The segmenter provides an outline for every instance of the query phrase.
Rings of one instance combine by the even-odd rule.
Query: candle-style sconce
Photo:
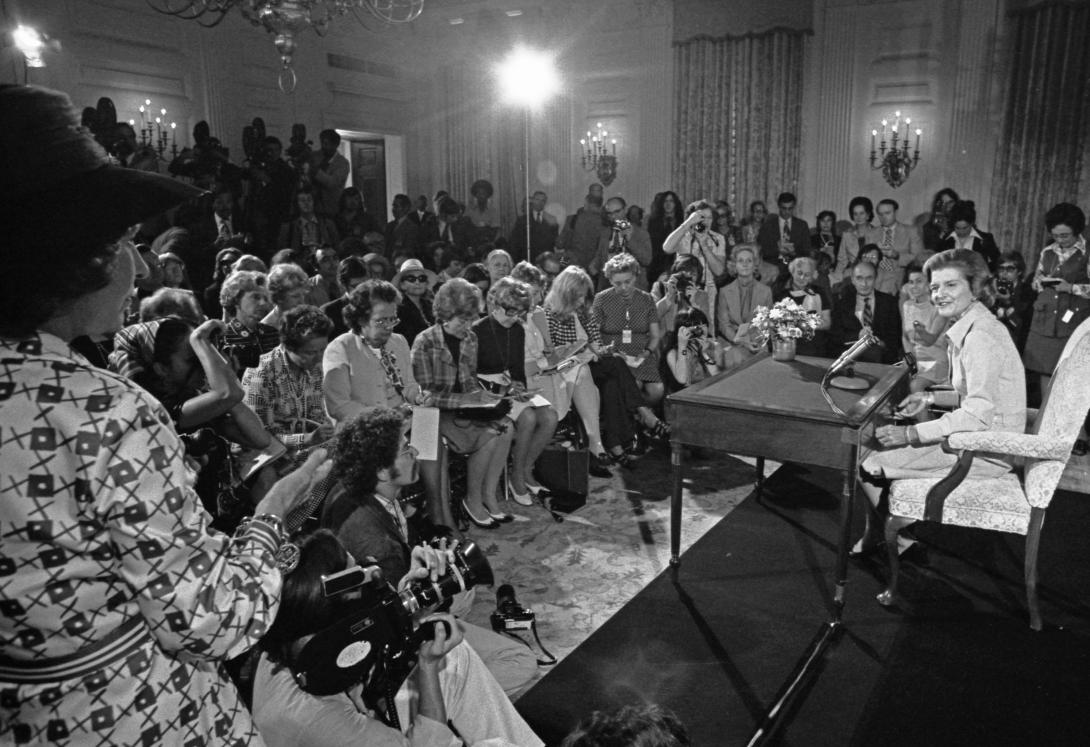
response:
[[[608,186],[615,180],[618,162],[616,154],[616,138],[609,138],[609,134],[599,121],[595,126],[597,132],[587,131],[586,137],[580,139],[581,161],[582,167],[588,171],[595,171],[598,179],[604,186]]]
[[[160,107],[158,116],[155,116],[151,100],[147,98],[138,108],[140,120],[138,129],[136,120],[130,119],[129,124],[137,130],[141,145],[154,149],[160,158],[164,158],[164,154],[169,148],[172,158],[176,158],[178,154],[176,135],[176,122],[167,122],[167,109]]]
[[[895,111],[892,123],[887,119],[881,120],[881,131],[873,128],[870,156],[870,164],[872,168],[881,170],[884,178],[891,187],[897,188],[904,183],[920,159],[920,139],[922,132],[920,128],[915,129],[915,152],[910,152],[911,117],[902,117],[900,111]]]

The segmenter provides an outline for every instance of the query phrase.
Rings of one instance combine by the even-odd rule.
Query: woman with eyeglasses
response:
[[[1026,269],[1025,260],[1019,251],[1007,251],[1000,255],[997,271],[996,288],[996,296],[993,306],[993,312],[1010,332],[1020,354],[1024,353],[1034,303],[1037,294],[1025,279]]]
[[[433,294],[431,290],[438,280],[435,273],[425,268],[419,259],[408,259],[401,264],[400,269],[393,279],[393,283],[401,292],[401,301],[398,307],[399,321],[394,331],[404,336],[410,347],[418,334],[435,322],[432,307]]]
[[[498,394],[504,394],[515,399],[509,417],[514,421],[516,429],[512,448],[513,464],[508,474],[507,486],[513,501],[523,506],[533,505],[533,498],[544,489],[532,474],[534,464],[551,440],[558,422],[557,413],[547,402],[535,403],[533,393],[527,393],[526,358],[526,332],[523,324],[534,300],[529,284],[504,276],[492,286],[488,294],[488,315],[472,326],[477,338],[477,374],[486,388]]]
[[[1031,382],[1038,385],[1037,395],[1043,398],[1058,359],[1075,328],[1090,316],[1090,282],[1086,242],[1082,234],[1086,226],[1085,213],[1072,203],[1058,203],[1046,213],[1045,223],[1053,242],[1042,250],[1031,284],[1037,294],[1024,353],[1024,362],[1027,373],[1031,373]]]

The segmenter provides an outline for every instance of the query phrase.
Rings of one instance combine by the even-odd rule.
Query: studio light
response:
[[[13,40],[16,47],[24,57],[26,66],[30,68],[39,68],[46,67],[41,55],[45,45],[45,40],[35,28],[23,25],[19,25],[12,33]]]
[[[560,82],[552,56],[543,52],[523,47],[516,47],[496,69],[502,99],[505,103],[532,108],[539,107],[559,90]]]

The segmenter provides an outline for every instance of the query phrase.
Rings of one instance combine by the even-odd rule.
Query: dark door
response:
[[[373,216],[383,225],[389,218],[386,189],[385,166],[385,150],[384,139],[352,141],[353,184],[361,191],[366,209]]]

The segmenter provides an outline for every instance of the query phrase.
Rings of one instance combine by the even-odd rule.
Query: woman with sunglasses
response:
[[[492,286],[488,294],[488,315],[472,325],[478,341],[477,373],[484,386],[495,393],[509,395],[515,400],[509,415],[516,425],[513,447],[513,467],[508,473],[507,485],[512,498],[521,506],[533,505],[532,495],[537,496],[544,488],[532,475],[533,466],[551,440],[558,422],[557,413],[544,398],[529,395],[527,388],[524,321],[531,307],[533,295],[529,284],[504,276]]]
[[[408,259],[403,262],[392,283],[400,290],[401,298],[398,308],[399,321],[394,331],[404,336],[410,346],[420,332],[434,324],[434,315],[432,311],[432,303],[433,295],[431,290],[438,280],[435,273],[425,268],[419,259]]]

